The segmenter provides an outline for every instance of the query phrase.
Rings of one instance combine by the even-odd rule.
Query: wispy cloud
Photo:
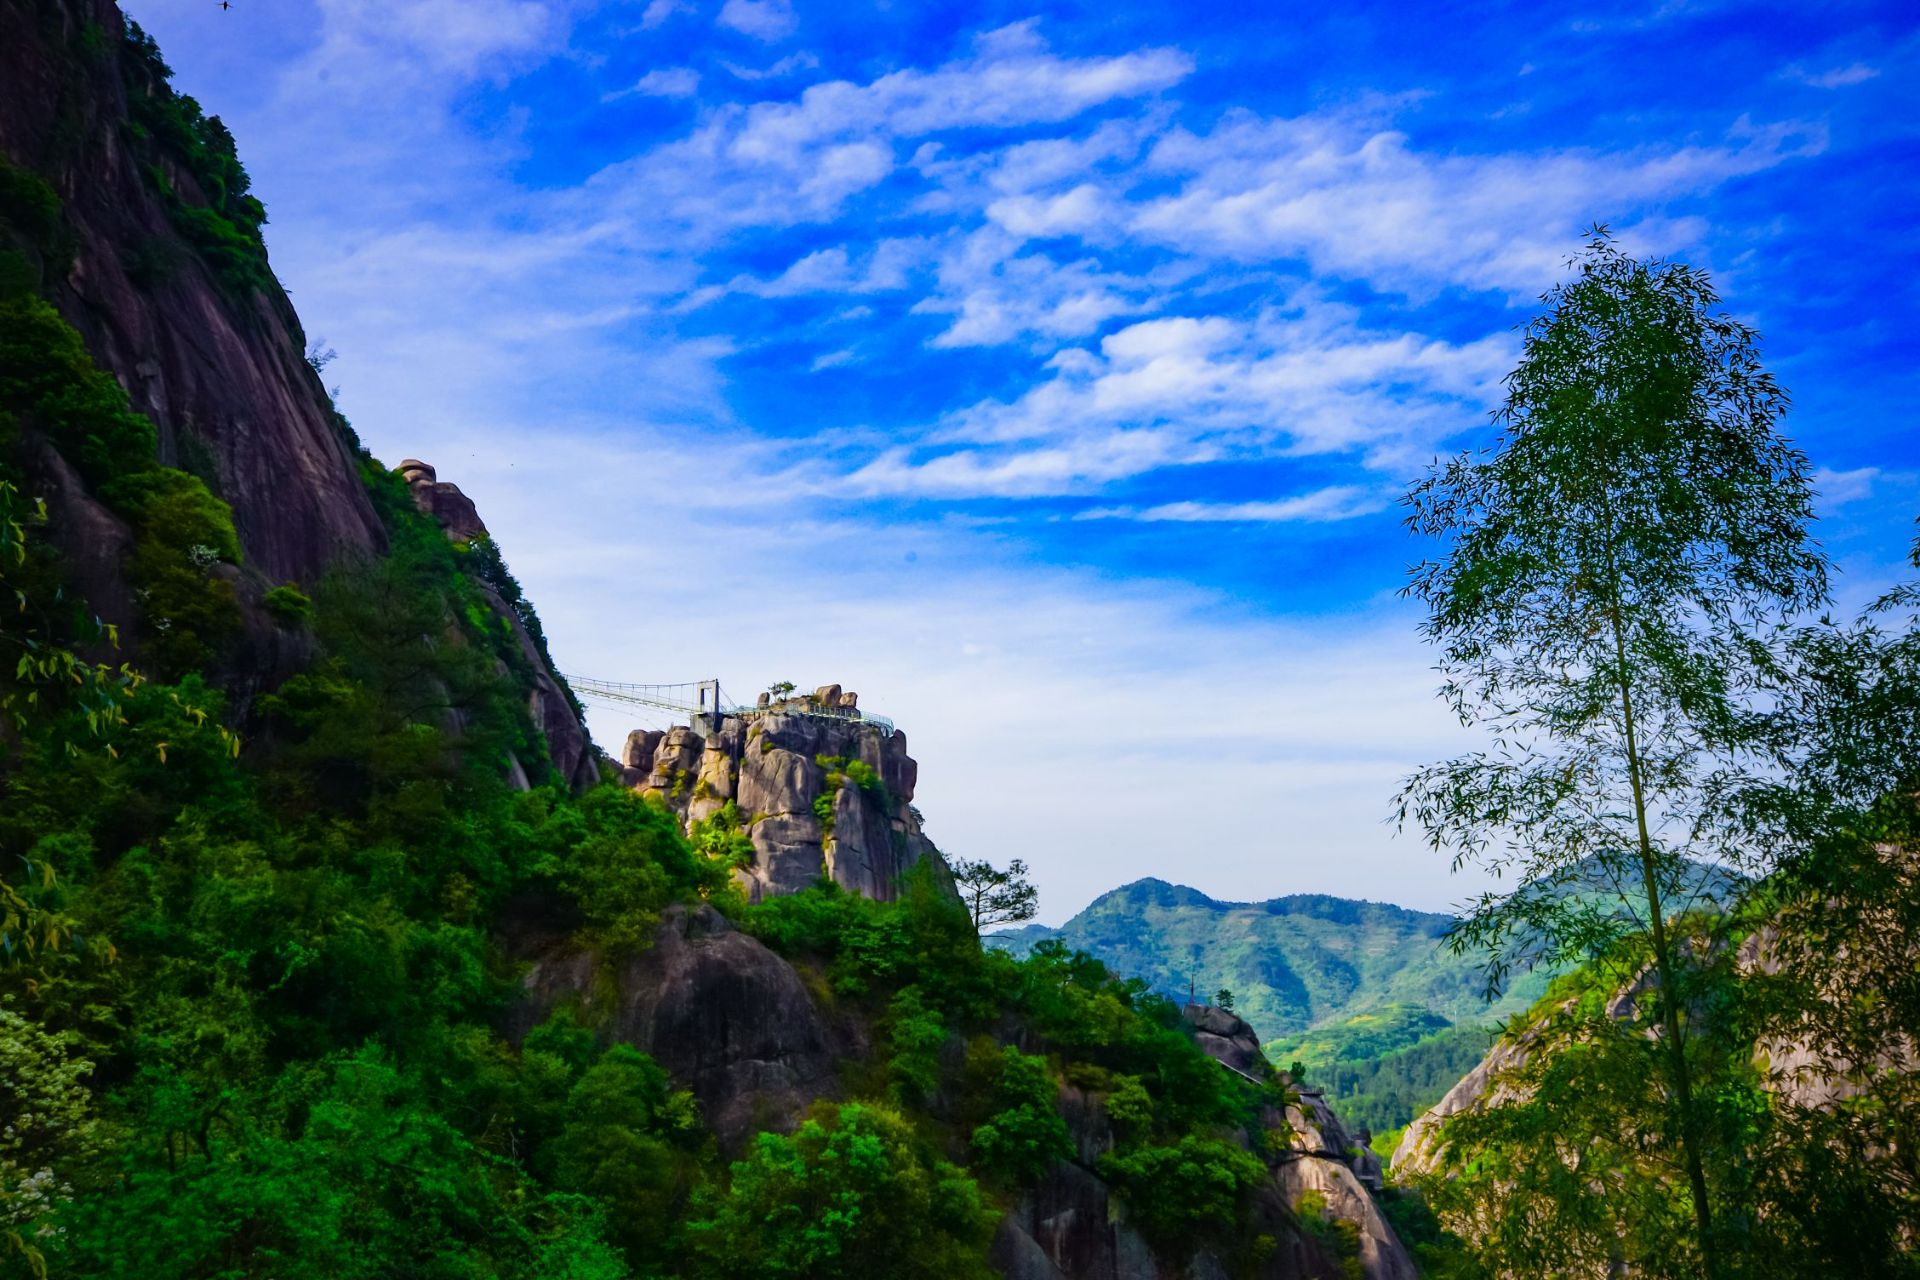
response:
[[[649,0],[642,14],[641,25],[644,29],[652,29],[661,25],[676,13],[692,11],[693,6],[686,0]]]
[[[1261,523],[1328,522],[1350,519],[1383,510],[1392,500],[1392,495],[1377,489],[1342,484],[1278,500],[1235,502],[1202,502],[1184,501],[1144,507],[1094,507],[1074,515],[1076,520],[1121,519],[1141,522],[1210,523]]]
[[[632,87],[604,96],[603,102],[634,95],[674,98],[690,97],[698,90],[699,73],[688,67],[655,68],[646,73]]]
[[[723,63],[727,71],[737,79],[750,82],[781,78],[819,67],[819,58],[811,52],[801,51],[786,56],[764,68],[753,68],[730,62]]]
[[[1812,478],[1813,487],[1827,507],[1836,507],[1868,497],[1882,472],[1878,467],[1870,466],[1841,471],[1824,468],[1817,469]]]
[[[846,483],[857,492],[1011,496],[1080,493],[1106,482],[1166,466],[1357,451],[1376,463],[1399,463],[1480,417],[1514,352],[1506,335],[1465,344],[1368,329],[1348,310],[1302,290],[1288,303],[1246,321],[1219,316],[1161,318],[1129,324],[1089,348],[1067,348],[1050,361],[1050,375],[1013,401],[985,401],[945,418],[919,446],[896,446],[852,473]]]
[[[1817,72],[1811,71],[1798,63],[1786,70],[1788,77],[1813,87],[1829,90],[1854,86],[1878,77],[1881,73],[1878,68],[1861,61]]]
[[[793,33],[798,24],[798,17],[790,0],[726,0],[717,19],[719,24],[764,42],[780,41]]]

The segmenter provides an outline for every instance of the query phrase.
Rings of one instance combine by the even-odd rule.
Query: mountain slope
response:
[[[1157,990],[1184,998],[1190,989],[1205,999],[1223,987],[1233,992],[1236,1010],[1267,1040],[1274,1040],[1394,1003],[1417,1005],[1452,1022],[1485,1023],[1529,1004],[1544,986],[1545,976],[1528,975],[1492,1006],[1481,1000],[1483,982],[1474,961],[1449,954],[1443,939],[1454,917],[1378,903],[1317,895],[1292,895],[1253,903],[1221,902],[1190,888],[1148,878],[1104,894],[1057,930],[1038,925],[998,935],[992,941],[1020,955],[1046,937],[1092,953],[1119,973],[1145,979]]]

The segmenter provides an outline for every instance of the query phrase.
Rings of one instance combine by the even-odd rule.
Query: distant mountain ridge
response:
[[[1476,960],[1449,954],[1443,940],[1455,917],[1377,902],[1314,894],[1287,895],[1257,902],[1220,901],[1187,886],[1147,877],[1106,893],[1058,929],[1035,925],[994,935],[989,941],[1020,954],[1049,937],[1097,956],[1116,972],[1145,979],[1156,989],[1184,999],[1190,988],[1206,999],[1222,987],[1233,991],[1236,1009],[1268,1042],[1390,1005],[1418,1005],[1454,1023],[1486,1023],[1528,1004],[1545,988],[1545,975],[1523,975],[1497,1003],[1482,1000],[1483,979]]]

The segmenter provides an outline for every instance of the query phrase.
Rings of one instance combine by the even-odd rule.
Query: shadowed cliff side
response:
[[[224,124],[174,89],[160,51],[107,0],[0,0],[0,295],[16,298],[0,348],[6,458],[27,494],[45,501],[65,592],[119,639],[76,638],[84,653],[164,678],[196,670],[224,689],[233,720],[250,724],[253,701],[314,661],[303,601],[332,569],[368,563],[388,551],[389,532],[373,490],[393,482],[359,444],[305,356],[302,325],[269,266],[261,227],[266,219]],[[467,499],[453,485],[437,485],[413,496],[458,545],[485,544],[469,561],[489,602],[510,627],[509,655],[557,774],[576,789],[597,781],[599,766],[578,707],[553,671],[537,623]],[[70,389],[47,392],[56,365]],[[101,371],[126,395],[103,395]],[[118,424],[119,438],[103,439],[98,424]],[[186,533],[179,513],[191,514],[199,533]]]
[[[226,130],[172,90],[156,50],[131,38],[112,0],[0,0],[0,150],[13,164],[40,174],[61,197],[65,242],[41,263],[50,300],[158,430],[160,462],[192,472],[229,503],[249,569],[273,581],[311,582],[344,551],[378,551],[384,536],[358,474],[353,444],[304,354],[304,334],[288,298],[266,265],[264,245],[244,225],[259,206],[248,194]],[[208,139],[225,139],[227,155],[209,154]]]

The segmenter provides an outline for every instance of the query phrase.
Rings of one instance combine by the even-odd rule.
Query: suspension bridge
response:
[[[642,710],[684,717],[697,728],[705,720],[708,731],[724,717],[751,719],[770,714],[794,714],[876,725],[887,736],[895,731],[891,719],[812,695],[792,694],[777,700],[764,693],[754,705],[729,703],[718,680],[655,684],[610,681],[564,672],[562,677],[580,699],[631,713]]]

